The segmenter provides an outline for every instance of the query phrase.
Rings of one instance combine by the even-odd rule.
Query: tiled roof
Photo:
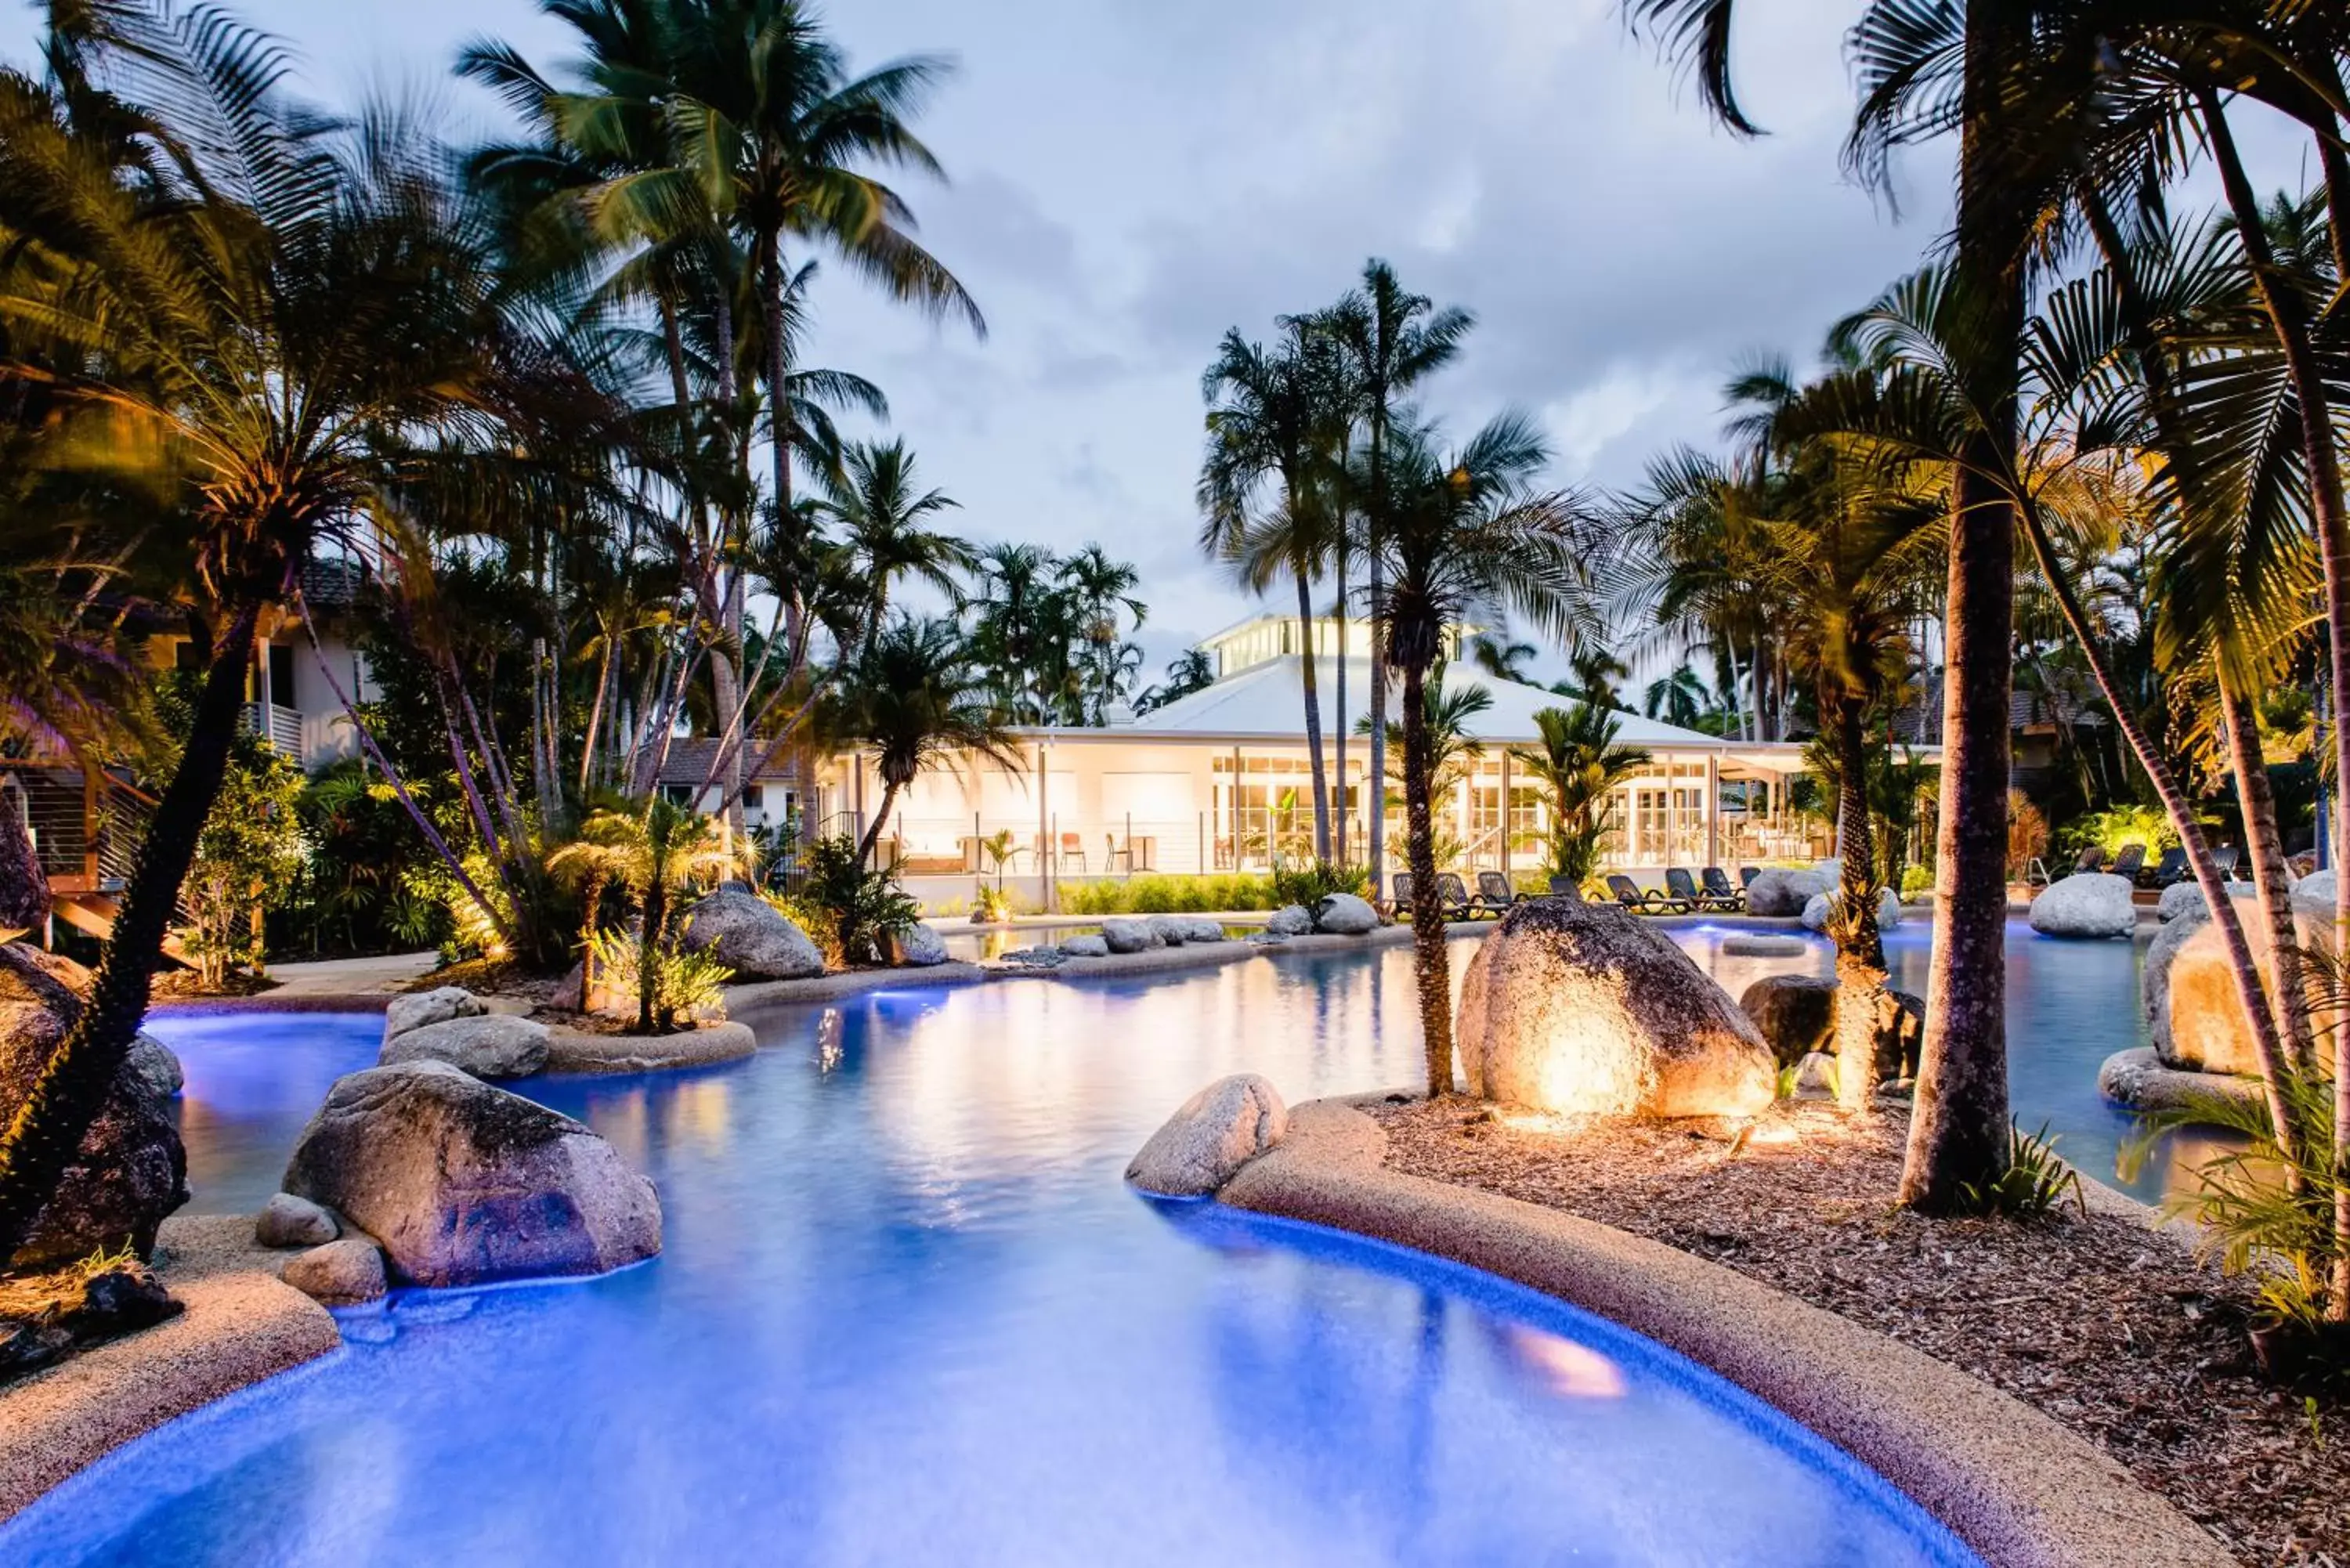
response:
[[[660,784],[698,786],[708,777],[720,742],[713,737],[688,737],[673,740],[658,781]],[[796,778],[790,748],[784,749],[754,781],[791,781]],[[749,742],[743,749],[743,765],[749,767],[765,753],[772,741],[761,740]]]

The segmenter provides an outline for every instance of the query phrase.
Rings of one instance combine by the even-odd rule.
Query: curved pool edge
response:
[[[1705,1366],[1836,1445],[1915,1501],[1996,1568],[2096,1568],[2125,1562],[2145,1568],[2223,1568],[2236,1561],[2182,1513],[2137,1485],[2114,1459],[2045,1416],[1975,1377],[1856,1324],[1693,1255],[1568,1213],[1386,1169],[1385,1136],[1357,1098],[1306,1102],[1293,1108],[1284,1142],[1241,1169],[1215,1196],[1232,1207],[1351,1231],[1482,1270],[1599,1314]]]
[[[161,1324],[93,1348],[0,1390],[0,1523],[4,1523],[59,1484],[126,1444],[186,1414],[337,1350],[343,1343],[336,1321],[324,1306],[283,1282],[252,1247],[250,1217],[176,1218],[164,1221],[162,1277],[186,1310]]]

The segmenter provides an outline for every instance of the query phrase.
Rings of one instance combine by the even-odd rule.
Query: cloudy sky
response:
[[[1756,351],[1808,358],[1829,323],[1914,265],[1947,222],[1948,163],[1931,149],[1901,165],[1898,212],[1840,177],[1836,152],[1852,99],[1838,43],[1849,0],[1758,0],[1737,63],[1751,110],[1773,134],[1745,143],[1711,128],[1688,91],[1619,27],[1612,0],[1287,0],[1166,5],[1145,0],[865,0],[830,12],[857,65],[918,51],[951,56],[956,75],[920,123],[952,182],[906,184],[927,241],[976,295],[991,327],[984,342],[886,306],[842,271],[820,281],[811,361],[858,370],[881,383],[929,480],[959,498],[972,535],[1103,545],[1139,565],[1153,615],[1144,636],[1152,673],[1182,645],[1249,612],[1238,592],[1198,557],[1191,490],[1202,438],[1198,376],[1225,327],[1265,334],[1276,315],[1334,300],[1373,254],[1390,259],[1407,286],[1478,315],[1467,353],[1428,392],[1429,407],[1463,428],[1508,405],[1534,412],[1555,440],[1558,483],[1628,485],[1661,448],[1714,439],[1725,373]],[[492,100],[444,78],[458,45],[484,32],[506,38],[545,67],[567,57],[568,38],[527,0],[241,0],[240,12],[297,44],[310,93],[347,103],[373,88],[432,88],[454,130],[491,120]],[[0,21],[0,54],[29,58],[32,12]]]

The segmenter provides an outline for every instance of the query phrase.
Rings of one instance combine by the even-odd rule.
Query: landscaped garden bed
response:
[[[2246,1334],[2258,1303],[2249,1283],[2194,1264],[2186,1241],[2104,1203],[2029,1222],[2001,1219],[1932,1220],[1893,1208],[1908,1118],[1898,1109],[1856,1127],[1828,1107],[1782,1106],[1742,1141],[1679,1124],[1513,1117],[1468,1100],[1375,1106],[1388,1139],[1387,1168],[1558,1210],[1677,1247],[1833,1312],[1986,1380],[2104,1449],[2147,1490],[2170,1501],[2249,1563],[2338,1563],[2350,1559],[2350,1407],[2340,1391],[2282,1386],[2262,1376]]]

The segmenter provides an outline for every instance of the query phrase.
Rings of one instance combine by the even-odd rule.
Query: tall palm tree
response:
[[[207,12],[175,14],[109,6],[109,41],[93,41],[121,118],[144,125],[150,168],[129,177],[95,141],[79,137],[47,89],[19,76],[0,80],[0,225],[11,237],[0,315],[20,344],[47,338],[71,417],[107,433],[86,446],[168,495],[190,529],[191,590],[213,609],[204,681],[180,763],[160,796],[83,1016],[46,1064],[0,1141],[0,1257],[14,1251],[81,1139],[136,1032],[194,845],[223,782],[264,606],[291,599],[312,547],[387,492],[382,434],[448,424],[479,376],[480,345],[494,339],[478,235],[445,225],[439,203],[398,160],[418,149],[372,124],[352,147],[330,139],[280,91],[286,56],[274,43]]]
[[[1949,568],[1945,598],[1944,760],[1938,849],[1944,895],[1938,902],[1925,1036],[1900,1197],[1925,1212],[1961,1210],[2004,1172],[2010,1146],[2005,1048],[2006,825],[2010,764],[2011,645],[2017,517],[1991,474],[2013,455],[2018,420],[2018,348],[2023,328],[2032,240],[2070,167],[2071,145],[2020,108],[2011,90],[2037,40],[2036,25],[2052,7],[2036,0],[1976,0],[1935,11],[1925,21],[1954,24],[1936,71],[1918,70],[1911,47],[1924,10],[1908,0],[1869,0],[1853,31],[1851,47],[1865,93],[1846,156],[1857,173],[1881,183],[1892,147],[1950,132],[1959,142],[1952,286],[1970,297],[1985,353],[1976,357],[1969,393],[1981,413],[1951,489]],[[1731,65],[1735,0],[1623,0],[1627,16],[1689,65],[1714,117],[1737,134],[1760,134],[1737,100]],[[2095,78],[2081,75],[2085,99]]]
[[[1534,480],[1548,461],[1548,449],[1528,421],[1505,414],[1488,423],[1455,452],[1440,453],[1433,431],[1399,426],[1383,452],[1386,492],[1377,558],[1385,570],[1385,589],[1375,608],[1375,628],[1401,674],[1408,857],[1412,875],[1415,966],[1425,1044],[1428,1091],[1434,1097],[1452,1093],[1453,1071],[1449,963],[1436,880],[1430,794],[1436,767],[1426,693],[1428,680],[1455,626],[1507,616],[1562,645],[1578,644],[1586,587],[1581,569],[1577,502],[1563,493],[1536,490]]]
[[[1089,543],[1059,563],[1055,580],[1073,610],[1076,640],[1083,645],[1079,659],[1085,707],[1084,721],[1097,727],[1108,723],[1107,710],[1129,690],[1140,649],[1125,639],[1125,630],[1140,628],[1147,618],[1148,607],[1135,595],[1140,580],[1132,564],[1111,559],[1097,543]]]
[[[1608,826],[1608,806],[1617,789],[1648,768],[1652,754],[1644,748],[1619,744],[1621,721],[1607,708],[1578,701],[1570,708],[1545,707],[1534,714],[1541,748],[1515,753],[1519,763],[1551,792],[1553,827],[1551,875],[1581,884],[1594,874],[1598,863],[1598,843]]]
[[[948,618],[920,618],[900,615],[866,649],[827,718],[826,727],[836,739],[872,751],[884,791],[858,846],[860,862],[870,857],[900,793],[934,761],[959,754],[978,755],[1011,770],[1020,764],[959,625]]]
[[[1504,634],[1488,632],[1478,635],[1470,644],[1470,656],[1482,670],[1498,680],[1522,684],[1530,683],[1531,672],[1526,667],[1538,651],[1534,645],[1508,639]]]
[[[1272,351],[1228,329],[1202,381],[1209,441],[1198,487],[1204,551],[1232,563],[1245,583],[1263,593],[1280,574],[1290,577],[1296,597],[1304,713],[1313,800],[1315,856],[1326,863],[1333,858],[1331,796],[1324,744],[1312,587],[1325,563],[1337,548],[1336,532],[1343,523],[1329,483],[1327,428],[1332,421],[1333,382],[1323,340],[1304,317],[1284,321],[1284,337]]]
[[[1356,510],[1365,530],[1360,550],[1367,561],[1368,617],[1375,631],[1370,656],[1370,777],[1385,778],[1389,649],[1378,629],[1388,623],[1384,576],[1388,562],[1384,537],[1391,524],[1395,500],[1389,452],[1405,400],[1412,389],[1455,358],[1475,318],[1461,307],[1437,308],[1429,297],[1405,291],[1388,263],[1375,257],[1365,265],[1360,285],[1317,318],[1318,329],[1336,345],[1344,362],[1353,421],[1363,433],[1365,447]],[[1368,856],[1373,893],[1379,893],[1385,873],[1385,814],[1374,810],[1369,828]]]
[[[1046,668],[1060,612],[1053,577],[1058,564],[1049,550],[1035,545],[998,543],[981,550],[978,568],[979,590],[971,602],[977,612],[972,637],[973,657],[989,673],[998,707],[1016,720],[1049,721],[1043,689],[1048,683]]]
[[[979,556],[963,538],[926,525],[928,520],[960,504],[938,489],[920,489],[914,458],[901,439],[886,442],[856,442],[844,447],[839,474],[823,476],[822,511],[840,524],[842,542],[869,590],[863,642],[868,649],[879,636],[895,586],[903,579],[920,578],[951,597],[961,589],[957,574],[974,570]]]

